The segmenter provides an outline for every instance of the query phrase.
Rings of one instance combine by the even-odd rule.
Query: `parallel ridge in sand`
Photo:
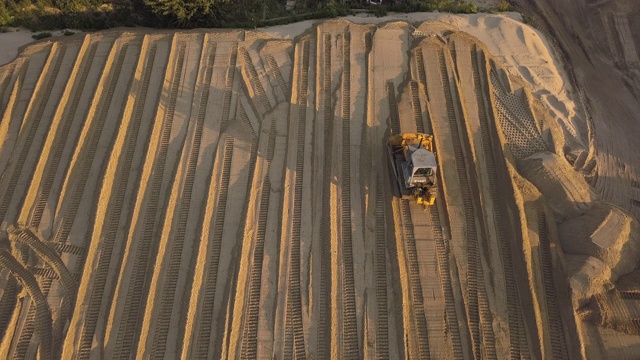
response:
[[[209,358],[277,359],[284,358],[579,358],[581,346],[571,305],[557,268],[561,256],[551,214],[540,201],[523,200],[513,174],[515,160],[555,148],[546,123],[532,108],[529,88],[517,85],[477,39],[438,23],[423,23],[418,30],[404,21],[378,26],[328,20],[293,40],[269,39],[264,34],[243,31],[137,32],[110,31],[30,46],[22,57],[0,69],[0,170],[0,217],[4,242],[0,251],[0,358],[204,359]],[[436,205],[426,209],[397,197],[384,144],[389,133],[416,132],[433,133],[439,162],[439,192]]]

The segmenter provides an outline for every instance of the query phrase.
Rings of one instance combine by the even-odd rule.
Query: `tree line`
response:
[[[174,27],[183,28],[210,27],[253,27],[294,22],[307,19],[332,17],[349,14],[353,9],[364,8],[383,16],[388,11],[408,12],[417,11],[437,11],[474,13],[479,10],[475,3],[461,0],[409,0],[383,1],[383,5],[372,5],[366,0],[298,0],[291,2],[284,0],[0,0],[0,27],[9,26],[23,26],[32,30],[71,29],[93,30],[125,26]],[[503,1],[501,10],[508,6],[507,1]]]

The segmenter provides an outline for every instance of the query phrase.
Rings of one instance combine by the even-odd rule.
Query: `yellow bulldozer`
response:
[[[404,198],[413,198],[419,204],[425,206],[434,204],[437,193],[437,163],[433,147],[433,136],[421,133],[404,133],[393,135],[389,138],[387,143],[390,159],[401,197]]]

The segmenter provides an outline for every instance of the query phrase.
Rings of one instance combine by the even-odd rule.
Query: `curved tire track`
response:
[[[5,249],[0,249],[0,265],[6,268],[13,273],[17,280],[25,287],[31,298],[35,303],[35,326],[39,341],[39,358],[43,360],[48,360],[52,359],[52,338],[51,334],[52,328],[52,322],[51,313],[47,303],[46,298],[39,289],[37,282],[34,276],[28,271]]]

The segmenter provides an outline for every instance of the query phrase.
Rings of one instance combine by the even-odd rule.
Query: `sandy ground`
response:
[[[640,342],[635,271],[640,253],[640,227],[637,220],[594,186],[602,178],[589,110],[560,57],[538,31],[521,23],[518,14],[460,16],[424,13],[300,23],[252,31],[203,31],[115,30],[40,41],[24,48],[18,58],[0,68],[0,170],[0,246],[0,356],[7,358],[302,358],[630,358]],[[438,158],[440,190],[435,205],[425,209],[396,195],[384,145],[388,134],[417,131],[433,134]]]
[[[0,33],[0,53],[2,54],[0,57],[0,65],[3,65],[12,61],[18,54],[18,49],[23,46],[34,41],[32,37],[32,33],[27,31],[18,31],[16,32]]]
[[[7,28],[8,32],[0,33],[0,65],[3,65],[12,61],[18,54],[20,48],[35,41],[31,35],[38,34],[27,30],[19,28]],[[52,31],[52,38],[48,38],[47,40],[52,40],[63,36],[63,31]],[[77,30],[71,30],[75,33],[81,33]]]

